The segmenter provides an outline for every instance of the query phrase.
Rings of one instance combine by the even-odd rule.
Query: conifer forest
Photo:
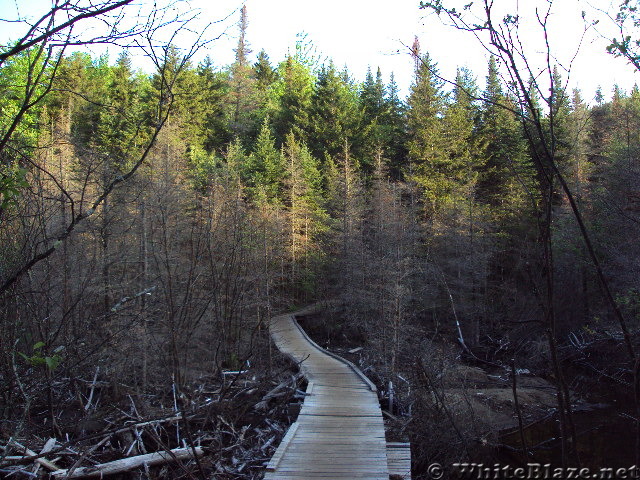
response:
[[[260,479],[304,398],[306,384],[297,364],[273,347],[268,328],[271,317],[315,304],[319,309],[297,319],[317,344],[353,362],[377,387],[388,441],[411,443],[412,479],[434,478],[428,465],[443,464],[446,478],[458,478],[448,467],[461,461],[518,466],[532,461],[559,467],[629,467],[640,462],[640,88],[622,84],[609,91],[585,92],[567,86],[567,71],[555,64],[550,46],[544,67],[531,65],[516,35],[520,17],[495,13],[493,2],[416,2],[416,6],[469,35],[469,42],[482,41],[490,54],[484,72],[459,68],[455,79],[442,76],[437,61],[417,39],[407,50],[407,67],[415,73],[407,95],[391,73],[373,64],[363,79],[320,55],[304,35],[283,59],[247,41],[252,11],[240,5],[231,15],[236,59],[228,66],[205,54],[213,39],[189,26],[195,17],[181,1],[165,8],[129,0],[54,0],[50,11],[0,46],[0,478],[72,478],[73,469],[156,452],[183,452],[190,457],[127,469],[110,478]],[[621,30],[608,49],[626,69],[640,69],[638,0],[625,0],[607,13]],[[550,0],[538,15],[542,32],[555,5]],[[109,54],[91,55],[84,46],[110,44]]]

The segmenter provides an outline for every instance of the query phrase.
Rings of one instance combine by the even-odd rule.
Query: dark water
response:
[[[633,410],[627,405],[620,407],[614,405],[586,411],[574,412],[573,417],[578,440],[578,454],[581,467],[596,468],[606,467],[627,468],[636,464],[636,439],[637,427]],[[533,451],[534,458],[526,459],[521,452],[514,452],[510,449],[502,448],[498,451],[499,462],[506,464],[520,464],[531,462],[550,463],[555,466],[561,466],[561,446],[558,440],[560,436],[560,426],[556,415],[525,429],[525,440],[528,447],[537,446]],[[517,429],[501,435],[501,442],[506,445],[521,449],[520,433]],[[571,460],[572,465],[576,462]]]

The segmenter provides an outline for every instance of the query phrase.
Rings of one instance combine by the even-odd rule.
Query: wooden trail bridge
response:
[[[308,380],[307,395],[296,422],[292,424],[267,467],[265,480],[335,480],[340,479],[365,480],[389,480],[390,473],[406,479],[410,479],[410,457],[408,444],[386,444],[383,420],[375,386],[355,365],[321,348],[311,340],[297,323],[293,313],[272,318],[270,325],[270,333],[277,347],[296,361],[301,363],[301,370]],[[310,313],[306,309],[295,314]]]

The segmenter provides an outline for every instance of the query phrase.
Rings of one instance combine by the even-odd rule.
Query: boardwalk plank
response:
[[[276,346],[300,365],[301,370],[309,381],[306,397],[296,423],[296,430],[278,449],[274,457],[278,461],[269,463],[273,468],[265,473],[265,480],[329,479],[388,480],[389,473],[383,420],[374,386],[354,365],[324,351],[314,344],[299,327],[292,314],[272,318],[270,332]]]

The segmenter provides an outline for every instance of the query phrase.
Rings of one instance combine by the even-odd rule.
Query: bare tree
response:
[[[69,212],[69,219],[53,231],[44,222],[38,241],[31,241],[32,248],[22,248],[21,260],[0,270],[0,293],[6,292],[35,265],[51,255],[72,233],[78,225],[94,214],[116,188],[133,176],[147,158],[167,120],[173,105],[173,88],[180,73],[199,49],[212,40],[205,37],[208,26],[199,28],[200,33],[194,36],[188,26],[197,20],[197,14],[190,11],[184,14],[176,14],[175,3],[161,8],[156,7],[146,12],[139,9],[129,12],[131,0],[109,1],[86,4],[79,1],[57,1],[49,11],[32,24],[20,19],[14,20],[25,25],[26,33],[15,43],[4,47],[0,57],[0,68],[23,55],[25,64],[18,91],[19,99],[16,111],[0,131],[0,181],[0,222],[7,223],[7,197],[22,188],[29,190],[28,171],[36,171],[55,185]],[[135,47],[141,49],[158,71],[161,79],[154,122],[146,141],[127,161],[128,169],[118,172],[107,172],[100,189],[88,190],[90,175],[85,178],[85,185],[78,194],[68,190],[54,171],[38,163],[26,148],[16,140],[16,134],[28,113],[41,103],[51,91],[58,74],[65,50],[72,46],[84,46],[96,44],[111,44],[124,47]],[[181,34],[187,35],[189,46],[172,72],[166,72],[170,44],[177,41]],[[99,99],[85,98],[83,92],[71,92],[108,110],[109,106],[101,104]],[[23,178],[17,178],[13,172],[17,166],[25,167],[18,170]],[[94,24],[89,25],[90,20],[100,26],[97,31]]]
[[[523,124],[523,129],[531,147],[532,159],[536,168],[541,206],[539,210],[539,224],[544,272],[543,283],[544,298],[541,302],[552,364],[558,383],[558,403],[560,418],[563,464],[571,456],[578,462],[576,431],[572,419],[570,394],[564,378],[558,353],[555,302],[556,291],[552,225],[554,199],[559,189],[569,206],[575,220],[606,300],[622,331],[625,345],[631,358],[635,360],[635,351],[627,324],[622,312],[615,300],[578,204],[558,163],[558,117],[560,105],[566,100],[564,90],[557,83],[556,69],[558,60],[555,58],[549,35],[549,27],[553,5],[552,1],[541,8],[533,10],[534,20],[540,32],[543,56],[541,63],[536,63],[527,47],[531,42],[523,42],[520,29],[523,19],[521,12],[500,12],[493,1],[483,0],[475,11],[472,3],[458,10],[439,0],[434,2],[422,2],[422,7],[444,16],[451,25],[474,36],[486,51],[498,59],[506,74],[507,83],[514,97],[518,99],[517,113]],[[544,111],[538,108],[536,101],[539,96],[544,102]],[[565,68],[570,76],[573,58]],[[591,28],[587,23],[584,32]]]
[[[446,17],[455,28],[472,34],[486,50],[500,60],[506,71],[508,83],[514,95],[519,101],[520,110],[516,112],[522,120],[529,142],[533,145],[538,142],[540,149],[534,149],[533,160],[538,171],[544,198],[548,199],[544,207],[546,220],[542,221],[547,247],[546,261],[549,274],[546,281],[552,282],[552,260],[550,246],[551,237],[550,230],[551,200],[557,182],[571,209],[606,299],[622,331],[625,344],[631,358],[635,358],[635,353],[627,323],[613,296],[579,207],[562,171],[558,168],[557,157],[556,114],[562,92],[555,83],[554,68],[555,59],[548,34],[553,2],[548,2],[544,9],[535,11],[535,18],[541,32],[544,57],[542,66],[533,64],[520,34],[521,16],[517,13],[500,14],[492,2],[485,0],[477,12],[471,12],[472,3],[461,9],[447,8],[441,0],[434,2],[422,2],[421,6]],[[547,315],[549,319],[553,316],[553,284],[547,284]],[[546,105],[547,121],[543,120],[543,113],[537,108],[534,95],[539,95]],[[565,68],[570,75],[573,60]],[[579,46],[590,25],[586,24]],[[528,83],[531,78],[533,87]]]
[[[196,27],[197,13],[184,8],[180,14],[175,4],[145,7],[131,5],[131,0],[94,2],[76,1],[55,1],[50,10],[32,23],[22,19],[2,19],[23,25],[25,32],[16,43],[0,46],[0,102],[11,102],[0,122],[0,328],[6,333],[0,345],[0,371],[6,381],[2,394],[6,408],[21,407],[26,417],[33,398],[46,394],[51,426],[55,431],[53,387],[56,368],[64,355],[64,369],[74,383],[74,371],[108,346],[113,354],[135,348],[135,342],[122,341],[123,333],[137,325],[155,287],[146,282],[150,277],[145,266],[139,280],[124,265],[136,256],[124,239],[109,235],[130,229],[135,215],[129,208],[132,199],[139,198],[140,188],[131,182],[155,154],[158,141],[175,107],[176,83],[195,54],[212,39],[207,37],[210,23]],[[84,48],[104,44],[138,49],[156,70],[157,86],[146,100],[146,115],[135,116],[96,93],[62,79],[62,73],[71,61],[65,55],[71,47]],[[134,123],[130,133],[122,133],[121,144],[129,146],[119,158],[93,147],[96,142],[77,142],[70,131],[71,103],[87,105],[100,114],[125,117]],[[54,94],[69,100],[59,119],[48,118]],[[147,263],[149,240],[143,239],[139,256]],[[102,254],[96,240],[103,233]],[[171,47],[175,43],[188,46],[181,50]],[[24,363],[17,352],[30,356]],[[143,219],[143,238],[149,220]],[[45,134],[42,124],[50,126]]]

